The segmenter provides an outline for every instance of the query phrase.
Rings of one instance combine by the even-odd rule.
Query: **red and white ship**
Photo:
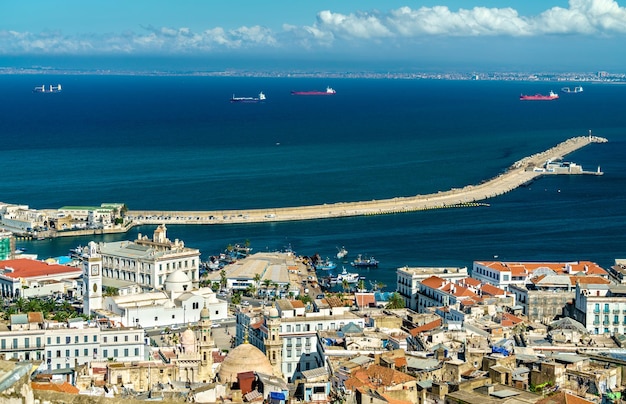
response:
[[[534,95],[520,95],[520,100],[555,100],[559,98],[559,95],[555,93],[552,91],[550,91],[549,95],[536,94]]]
[[[336,92],[333,88],[329,87],[327,87],[326,91],[291,91],[292,96],[293,95],[332,95],[336,94]]]

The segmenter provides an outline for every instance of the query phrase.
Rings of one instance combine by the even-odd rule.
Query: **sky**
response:
[[[288,65],[290,61],[340,62],[351,67],[374,65],[384,68],[436,69],[441,68],[538,69],[559,71],[618,70],[626,67],[626,8],[612,0],[347,0],[340,1],[320,0],[273,0],[269,2],[257,0],[54,0],[1,0],[0,5],[0,65],[53,58],[140,59],[171,59],[238,60],[249,59],[282,61]]]

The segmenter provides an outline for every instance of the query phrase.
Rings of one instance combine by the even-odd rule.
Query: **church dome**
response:
[[[164,283],[165,290],[172,292],[181,292],[190,291],[192,287],[191,281],[187,275],[181,270],[177,270],[168,275]]]
[[[222,383],[237,382],[237,374],[242,372],[253,371],[269,375],[273,375],[273,369],[268,359],[263,352],[251,344],[246,342],[233,349],[225,358],[221,365],[218,373],[219,379]]]
[[[195,334],[189,327],[188,329],[184,331],[181,335],[180,342],[181,340],[181,346],[182,346],[185,353],[195,353],[196,349],[195,341],[196,342]]]

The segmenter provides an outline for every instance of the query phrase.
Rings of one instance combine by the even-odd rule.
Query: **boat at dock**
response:
[[[347,283],[352,284],[356,283],[361,279],[363,278],[357,273],[351,273],[347,272],[346,268],[344,266],[342,272],[335,277],[331,277],[330,280],[330,284],[340,284],[344,282],[344,279]]]
[[[266,100],[266,96],[261,91],[257,97],[236,97],[233,93],[233,95],[230,100],[231,103],[256,103],[261,102]]]
[[[58,93],[62,91],[62,87],[61,84],[55,85],[57,86],[51,85],[47,86],[43,85],[33,88],[33,92],[36,93]]]
[[[559,97],[560,96],[552,91],[547,95],[538,94],[532,95],[523,95],[525,94],[520,95],[520,100],[555,100],[559,98]]]
[[[306,95],[304,96],[311,95],[332,95],[336,94],[336,92],[333,88],[329,87],[327,87],[325,91],[314,90],[312,91],[291,91],[291,95]]]
[[[572,89],[569,87],[563,87],[561,90],[561,92],[566,93],[579,93],[583,92],[583,87],[581,86],[577,86]]]
[[[378,267],[379,263],[379,261],[378,261],[372,257],[366,258],[359,254],[357,257],[351,264],[354,267],[363,267],[367,268],[372,267]]]
[[[337,267],[336,263],[335,263],[328,258],[324,259],[326,260],[319,260],[314,264],[314,268],[317,270],[332,270],[336,268]]]

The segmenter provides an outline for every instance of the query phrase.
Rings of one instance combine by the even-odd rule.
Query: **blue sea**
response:
[[[536,261],[592,260],[607,268],[626,255],[626,120],[626,86],[585,83],[582,94],[561,94],[560,100],[548,102],[519,102],[520,93],[546,93],[574,83],[368,79],[194,77],[87,75],[0,75],[0,159],[2,166],[0,201],[40,209],[74,205],[98,205],[103,202],[122,202],[132,209],[197,210],[278,207],[378,199],[429,193],[481,182],[496,175],[521,158],[546,149],[570,137],[592,134],[608,138],[609,144],[593,144],[566,157],[591,171],[601,166],[604,176],[558,176],[541,178],[530,185],[489,201],[490,207],[436,210],[403,214],[283,223],[213,226],[168,226],[168,236],[200,249],[205,259],[230,245],[248,240],[254,251],[272,251],[292,247],[298,254],[334,257],[338,247],[345,246],[352,260],[358,253],[379,259],[380,268],[361,271],[368,280],[386,283],[388,291],[395,288],[396,268],[403,266],[471,266],[474,260]],[[70,248],[89,242],[134,239],[137,233],[151,234],[154,226],[142,226],[124,235],[17,242],[41,258],[65,255]],[[290,96],[290,90],[324,90],[329,85],[338,91],[331,97]],[[268,101],[257,104],[230,104],[230,96],[255,96],[263,90]],[[57,94],[34,94],[32,87],[60,83],[65,91]]]

